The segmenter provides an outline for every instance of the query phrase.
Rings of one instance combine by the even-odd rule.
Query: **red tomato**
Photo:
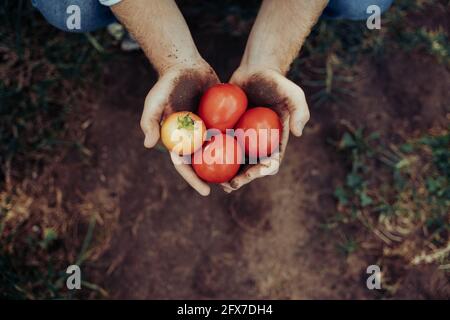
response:
[[[207,128],[215,128],[223,132],[227,129],[233,128],[236,123],[245,111],[247,107],[247,98],[243,90],[236,85],[224,83],[226,84],[218,84],[211,87],[205,92],[201,99],[198,112],[199,115],[205,123]]]
[[[240,142],[245,146],[245,151],[248,156],[252,158],[270,156],[279,146],[281,140],[282,128],[281,122],[277,114],[271,109],[263,107],[255,107],[246,111],[237,124],[235,128],[235,133],[238,140]],[[273,131],[270,129],[275,129],[279,131]]]
[[[223,134],[219,134],[212,137],[210,141],[206,143],[202,148],[192,155],[192,165],[194,170],[199,177],[208,182],[215,183],[219,183],[226,182],[232,179],[237,173],[241,164],[244,160],[244,154],[241,146],[237,142],[235,138],[229,135]]]

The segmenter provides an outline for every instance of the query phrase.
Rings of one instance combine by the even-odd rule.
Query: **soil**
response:
[[[91,165],[75,170],[72,166],[79,160],[70,156],[61,163],[59,170],[66,179],[60,179],[65,194],[77,200],[77,189],[98,202],[101,207],[120,213],[118,224],[112,229],[109,249],[90,266],[92,280],[107,290],[110,298],[131,299],[244,299],[277,298],[296,299],[364,299],[379,298],[383,294],[366,288],[366,268],[377,260],[369,255],[345,255],[335,248],[343,234],[323,228],[326,219],[336,213],[336,204],[333,195],[335,185],[344,175],[343,165],[328,139],[340,136],[345,121],[394,137],[399,130],[424,132],[437,124],[448,123],[450,71],[425,55],[398,52],[384,61],[365,60],[359,66],[352,87],[356,98],[348,99],[345,106],[327,105],[312,110],[311,119],[302,138],[291,138],[280,170],[277,175],[258,180],[231,194],[224,193],[220,188],[213,187],[210,197],[202,197],[190,188],[175,171],[166,152],[158,148],[148,150],[144,148],[139,122],[145,96],[157,78],[142,53],[123,53],[106,64],[101,88],[92,93],[92,122],[86,143],[94,155]],[[239,62],[245,43],[243,38],[216,36],[212,39],[195,34],[201,53],[217,72],[222,81],[226,81]],[[436,297],[435,289],[427,283],[427,276],[410,276],[397,297]],[[406,268],[408,273],[436,274],[436,268],[431,266],[424,269]]]

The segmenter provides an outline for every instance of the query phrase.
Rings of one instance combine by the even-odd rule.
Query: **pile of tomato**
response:
[[[241,165],[249,158],[258,159],[271,155],[279,146],[281,135],[281,122],[278,116],[272,109],[265,107],[256,107],[248,108],[248,100],[244,91],[236,85],[225,83],[212,86],[205,92],[201,98],[197,114],[190,111],[183,111],[174,113],[164,119],[161,129],[161,140],[168,150],[184,157],[191,156],[191,163],[196,174],[206,182],[219,183],[230,181],[238,172]],[[249,138],[237,139],[237,133],[244,134],[253,129],[257,134],[257,143],[250,143]],[[261,131],[272,132],[278,129],[279,135],[266,134],[258,135]],[[259,141],[263,138],[267,141]]]

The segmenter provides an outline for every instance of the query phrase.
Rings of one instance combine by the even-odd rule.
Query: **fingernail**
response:
[[[228,194],[232,192],[233,190],[230,188],[223,188],[224,192],[226,192]]]
[[[197,190],[200,195],[206,197],[207,195],[208,197],[210,193],[210,189],[209,187],[204,189],[198,190]]]
[[[231,188],[236,189],[238,188],[239,184],[237,181],[233,180],[230,182],[230,184]]]

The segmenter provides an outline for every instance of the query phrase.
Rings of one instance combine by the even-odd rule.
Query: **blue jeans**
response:
[[[89,32],[106,26],[116,20],[109,8],[100,4],[98,0],[32,0],[33,5],[38,9],[49,23],[58,28],[64,31],[73,32]],[[366,20],[370,14],[366,13],[367,7],[371,5],[378,5],[382,12],[386,11],[394,0],[330,0],[328,5],[323,14],[323,16],[330,18],[357,20]],[[66,11],[70,5],[77,5],[80,9],[80,28],[69,30],[67,24],[67,20],[71,14]]]

